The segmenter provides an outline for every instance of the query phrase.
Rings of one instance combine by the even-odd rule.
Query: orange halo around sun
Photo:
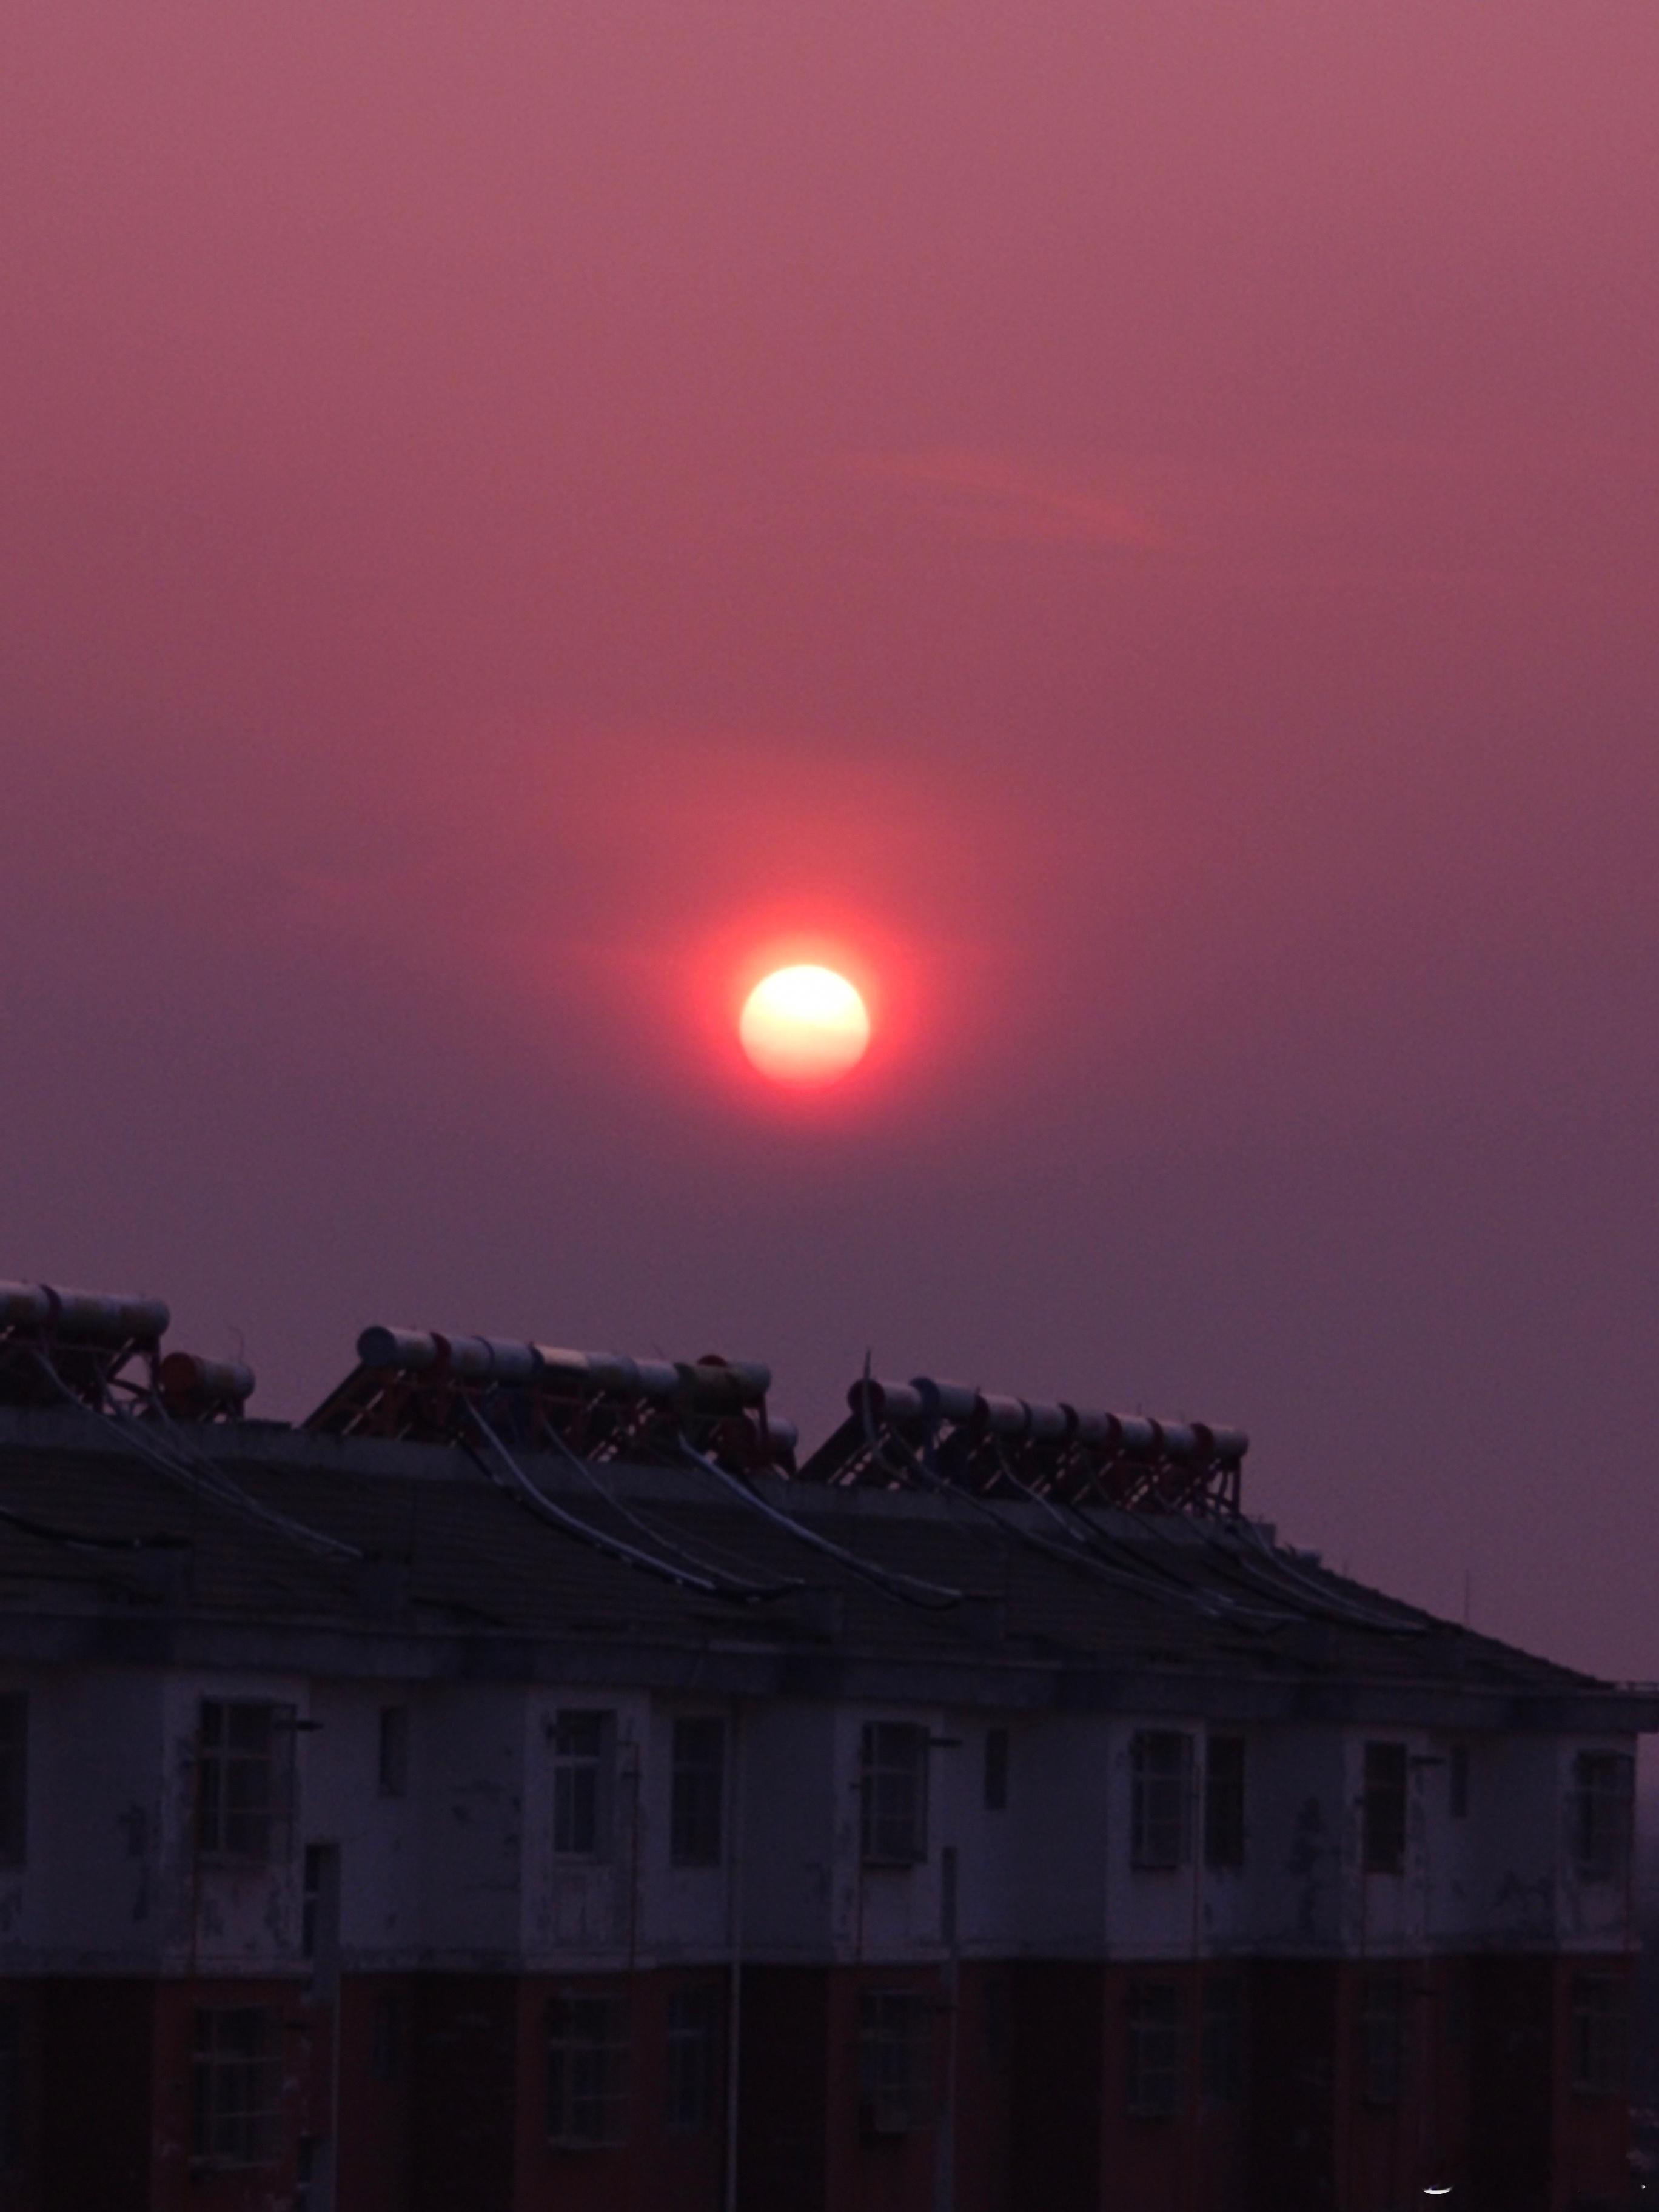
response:
[[[759,1072],[775,1081],[805,1086],[823,1085],[848,1073],[865,1054],[872,1035],[869,1016],[860,993],[845,977],[823,966],[808,963],[781,968],[757,982],[745,1000],[738,1023],[739,1040],[747,1056]]]

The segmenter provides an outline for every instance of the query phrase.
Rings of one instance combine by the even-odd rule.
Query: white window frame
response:
[[[1170,1729],[1146,1729],[1136,1730],[1131,1743],[1131,1862],[1135,1870],[1170,1872],[1190,1863],[1193,1841],[1194,1740],[1191,1732]]]
[[[549,2001],[546,2021],[546,2133],[550,2147],[588,2150],[618,2147],[626,2142],[629,2133],[632,2043],[630,2008],[625,1991],[576,1987],[556,1990]]]
[[[197,1844],[203,1860],[212,1864],[271,1865],[285,1861],[291,1850],[297,1710],[293,1704],[265,1698],[203,1697],[199,1705],[195,1815]],[[264,1722],[262,1730],[251,1725],[257,1716]]]
[[[902,1868],[924,1863],[927,1857],[930,1735],[927,1726],[908,1722],[873,1721],[864,1723],[860,1738],[860,1855],[865,1866]]]

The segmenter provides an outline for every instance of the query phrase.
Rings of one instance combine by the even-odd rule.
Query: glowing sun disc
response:
[[[831,969],[812,963],[780,969],[757,983],[744,1006],[738,1024],[739,1039],[749,1059],[760,1073],[778,1082],[820,1085],[844,1075],[863,1057],[870,1040],[870,1019],[861,996],[848,981]]]

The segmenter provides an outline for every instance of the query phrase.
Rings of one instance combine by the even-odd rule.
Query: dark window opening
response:
[[[603,1856],[607,1803],[608,1756],[611,1716],[601,1711],[561,1711],[556,1717],[554,1731],[554,1770],[553,1848],[556,1856],[592,1860]]]
[[[671,1823],[671,1861],[676,1867],[717,1866],[721,1856],[725,1756],[725,1723],[719,1717],[678,1718],[673,1724]]]
[[[619,1994],[568,1990],[556,1995],[549,2004],[546,2091],[548,2139],[555,2147],[600,2148],[624,2143],[628,2134],[629,2075],[629,2024],[626,1999]]]
[[[204,1699],[201,1705],[198,1777],[198,1842],[204,1856],[266,1864],[288,1855],[296,1716],[294,1706],[260,1702]]]
[[[1012,1994],[1010,1976],[1006,1967],[990,1966],[986,1969],[981,1986],[981,2041],[983,2059],[987,2068],[995,2073],[1006,2065],[1012,2051]]]
[[[1634,1799],[1634,1760],[1628,1753],[1589,1752],[1578,1753],[1575,1760],[1572,1814],[1573,1857],[1577,1875],[1583,1881],[1622,1881],[1630,1868]]]
[[[1200,2049],[1200,2088],[1205,2100],[1214,2104],[1236,2105],[1243,2101],[1244,2073],[1244,2020],[1243,1978],[1236,1973],[1206,1978],[1203,1987]]]
[[[930,2124],[933,2117],[933,2026],[932,2010],[926,1996],[915,1991],[866,1990],[859,2000],[859,2083],[861,2123],[867,2132],[887,2135],[908,2132]]]
[[[1128,1996],[1127,2060],[1127,2108],[1131,2117],[1163,2119],[1177,2116],[1183,2108],[1186,2092],[1187,2008],[1183,1988],[1176,1982],[1146,1979],[1132,1982]]]
[[[1184,1732],[1153,1730],[1137,1732],[1132,1745],[1132,1863],[1136,1869],[1168,1870],[1184,1865],[1190,1860],[1190,1814],[1192,1790],[1193,1739]]]
[[[222,2170],[261,2168],[276,2163],[283,2149],[281,2017],[272,2008],[199,2008],[195,2014],[192,2056],[191,2156],[197,2166]]]
[[[1398,1875],[1403,1872],[1406,1853],[1408,1775],[1407,1749],[1401,1742],[1366,1742],[1364,1752],[1363,1864],[1366,1873]]]
[[[667,2028],[666,2120],[671,2131],[684,2133],[706,2132],[714,2124],[719,2066],[719,2034],[721,2012],[720,1992],[708,1985],[672,1991],[669,2000]]]
[[[23,2145],[23,2044],[21,2009],[15,2004],[0,2005],[0,2172],[12,2172],[21,2161]]]
[[[1211,1735],[1207,1741],[1205,1778],[1205,1863],[1218,1868],[1242,1868],[1245,1859],[1245,1798],[1246,1745],[1242,1735]]]
[[[908,1723],[866,1723],[861,1741],[861,1855],[866,1864],[901,1866],[919,1863],[927,1858],[928,1737],[926,1729]]]
[[[984,1751],[983,1805],[987,1811],[1001,1812],[1008,1807],[1010,1733],[1006,1729],[996,1728],[986,1730]]]
[[[1364,2103],[1375,2106],[1391,2106],[1401,2100],[1406,2057],[1405,1993],[1400,1975],[1393,1973],[1367,1975],[1362,1985],[1359,2023],[1361,2089]]]
[[[406,2037],[404,2002],[400,1994],[384,1990],[375,1996],[372,2019],[371,2076],[380,2082],[398,2081],[403,2070]]]
[[[1569,2067],[1570,2087],[1576,2095],[1624,2099],[1629,2094],[1631,2067],[1631,2008],[1629,1986],[1624,1980],[1604,1975],[1579,1974],[1571,1979]]]
[[[380,1711],[379,1731],[378,1786],[381,1796],[403,1797],[408,1793],[410,1739],[410,1712],[406,1705],[385,1705]]]
[[[303,1862],[301,1899],[301,1955],[308,1960],[314,1960],[317,1952],[318,1927],[323,1887],[326,1879],[326,1846],[313,1844],[306,1847]]]
[[[1470,2014],[1470,1984],[1468,1966],[1465,1960],[1451,1960],[1447,1962],[1443,2020],[1447,2044],[1449,2049],[1459,2051],[1465,2049],[1468,2041]]]
[[[13,1693],[0,1697],[0,1864],[19,1865],[24,1863],[27,1850],[27,1700],[26,1693]]]

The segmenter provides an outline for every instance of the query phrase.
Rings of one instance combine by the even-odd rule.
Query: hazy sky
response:
[[[1243,1424],[1247,1500],[1339,1565],[1456,1614],[1470,1569],[1475,1624],[1620,1675],[1659,1675],[1655,1148],[1659,824],[1659,13],[1650,0],[542,0],[20,1],[0,73],[0,1273],[162,1293],[196,1349],[247,1348],[266,1412],[301,1414],[345,1369],[370,1319],[772,1361],[777,1407],[820,1432],[859,1365]],[[839,950],[873,985],[879,1036],[863,1071],[811,1105],[766,1092],[736,1058],[733,997],[769,949]]]

